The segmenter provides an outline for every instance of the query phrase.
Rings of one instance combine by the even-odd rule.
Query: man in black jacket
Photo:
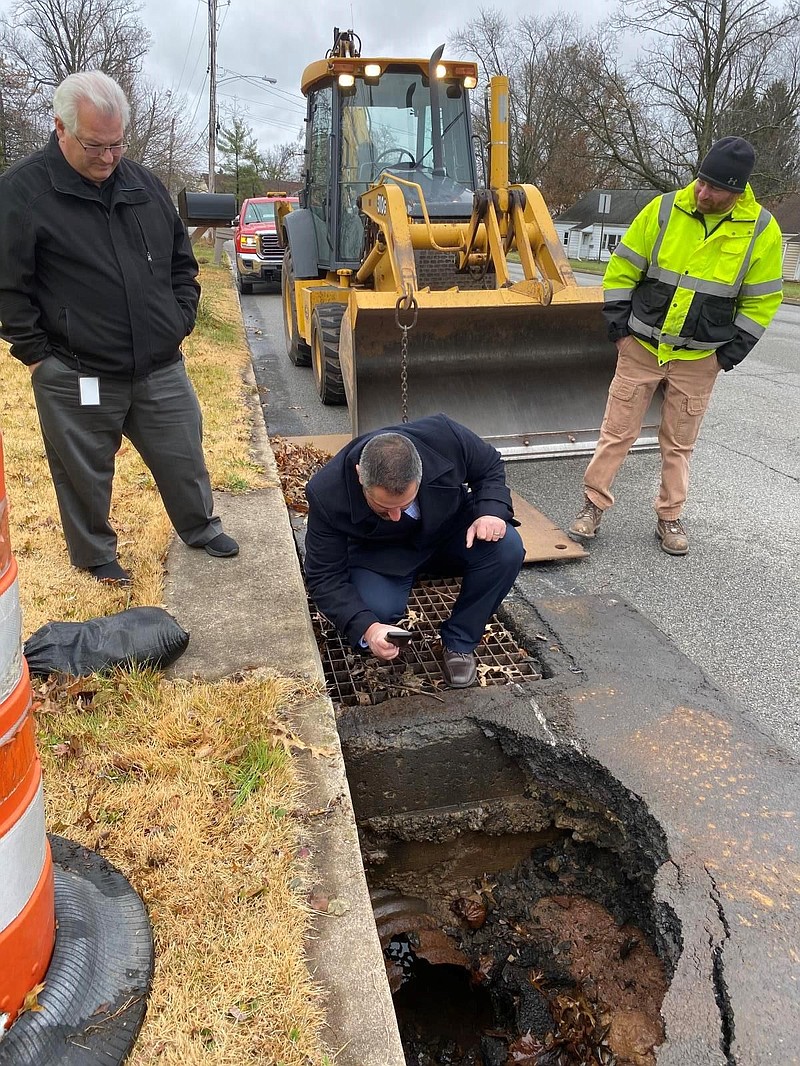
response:
[[[152,473],[172,523],[185,543],[218,557],[234,556],[239,548],[213,514],[213,498],[202,450],[202,418],[197,398],[185,372],[180,345],[194,327],[199,295],[198,268],[186,232],[164,187],[144,167],[123,158],[130,105],[120,87],[104,73],[93,71],[69,75],[54,92],[55,129],[45,147],[14,165],[0,177],[0,335],[11,343],[11,354],[29,367],[38,414],[71,562],[104,583],[130,584],[130,577],[117,560],[117,536],[108,521],[115,459],[123,434],[134,444]]]
[[[403,613],[417,572],[463,575],[461,590],[450,617],[441,626],[444,676],[451,687],[467,687],[476,681],[475,651],[489,619],[512,586],[524,558],[524,547],[517,531],[501,458],[496,450],[465,427],[440,414],[366,435],[350,443],[310,480],[306,489],[309,507],[305,567],[308,588],[318,608],[354,646],[368,649],[381,660],[393,660],[400,650],[386,636]]]

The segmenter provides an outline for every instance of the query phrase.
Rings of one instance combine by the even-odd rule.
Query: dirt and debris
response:
[[[377,893],[376,920],[385,955],[408,1066],[655,1066],[654,1049],[664,1038],[659,1009],[668,986],[668,977],[644,930],[633,921],[642,910],[637,888],[627,883],[613,856],[593,847],[567,841],[539,850],[512,870],[466,884],[443,886],[437,899],[403,896],[385,889]]]

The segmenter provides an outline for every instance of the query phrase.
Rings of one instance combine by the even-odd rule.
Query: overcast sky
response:
[[[298,87],[303,69],[310,62],[322,58],[333,42],[333,27],[354,28],[361,38],[363,54],[428,56],[483,8],[500,7],[510,19],[525,14],[545,15],[560,10],[586,11],[586,0],[508,0],[504,4],[466,0],[292,0],[270,3],[265,0],[218,0],[218,103],[222,108],[233,106],[235,95],[262,147],[294,139],[303,127],[304,103]],[[204,0],[143,0],[141,17],[153,39],[145,70],[153,80],[184,96],[199,132],[208,124],[208,8]],[[227,77],[223,71],[277,78],[277,85],[259,85]],[[609,0],[601,0],[591,8],[594,19],[607,12]],[[456,57],[447,47],[444,56]]]
[[[574,12],[593,22],[610,13],[612,0],[466,0],[227,0],[218,0],[218,102],[225,125],[225,108],[232,108],[235,97],[247,123],[254,129],[261,148],[295,139],[302,128],[305,107],[298,85],[305,65],[323,57],[333,41],[333,27],[352,28],[361,36],[363,55],[428,57],[439,44],[446,44],[445,57],[458,58],[449,44],[455,33],[483,9],[502,10],[511,22],[521,15],[545,16],[560,10]],[[209,105],[208,60],[208,6],[206,0],[139,0],[141,20],[152,37],[144,70],[151,80],[185,99],[185,105],[199,136],[207,129]],[[277,78],[275,86],[235,78],[226,72]],[[0,12],[9,16],[15,8],[15,0],[0,0]]]

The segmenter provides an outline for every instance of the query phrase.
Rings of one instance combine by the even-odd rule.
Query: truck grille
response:
[[[262,257],[272,262],[281,263],[283,256],[283,249],[280,247],[277,234],[274,233],[260,234],[260,253]]]

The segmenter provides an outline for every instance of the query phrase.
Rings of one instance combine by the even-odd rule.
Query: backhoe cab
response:
[[[615,355],[603,329],[600,288],[579,288],[540,194],[533,185],[510,185],[508,178],[508,79],[491,79],[488,189],[478,178],[468,92],[478,84],[476,63],[442,60],[443,46],[428,60],[361,56],[360,40],[353,31],[334,31],[334,48],[304,71],[301,87],[308,100],[306,180],[300,207],[279,220],[286,249],[281,282],[287,351],[296,366],[311,363],[322,403],[348,403],[353,434],[442,410],[492,442],[509,458],[590,452],[596,442]],[[515,281],[508,260],[514,251],[524,276]],[[638,445],[652,444],[652,427],[647,427]]]

